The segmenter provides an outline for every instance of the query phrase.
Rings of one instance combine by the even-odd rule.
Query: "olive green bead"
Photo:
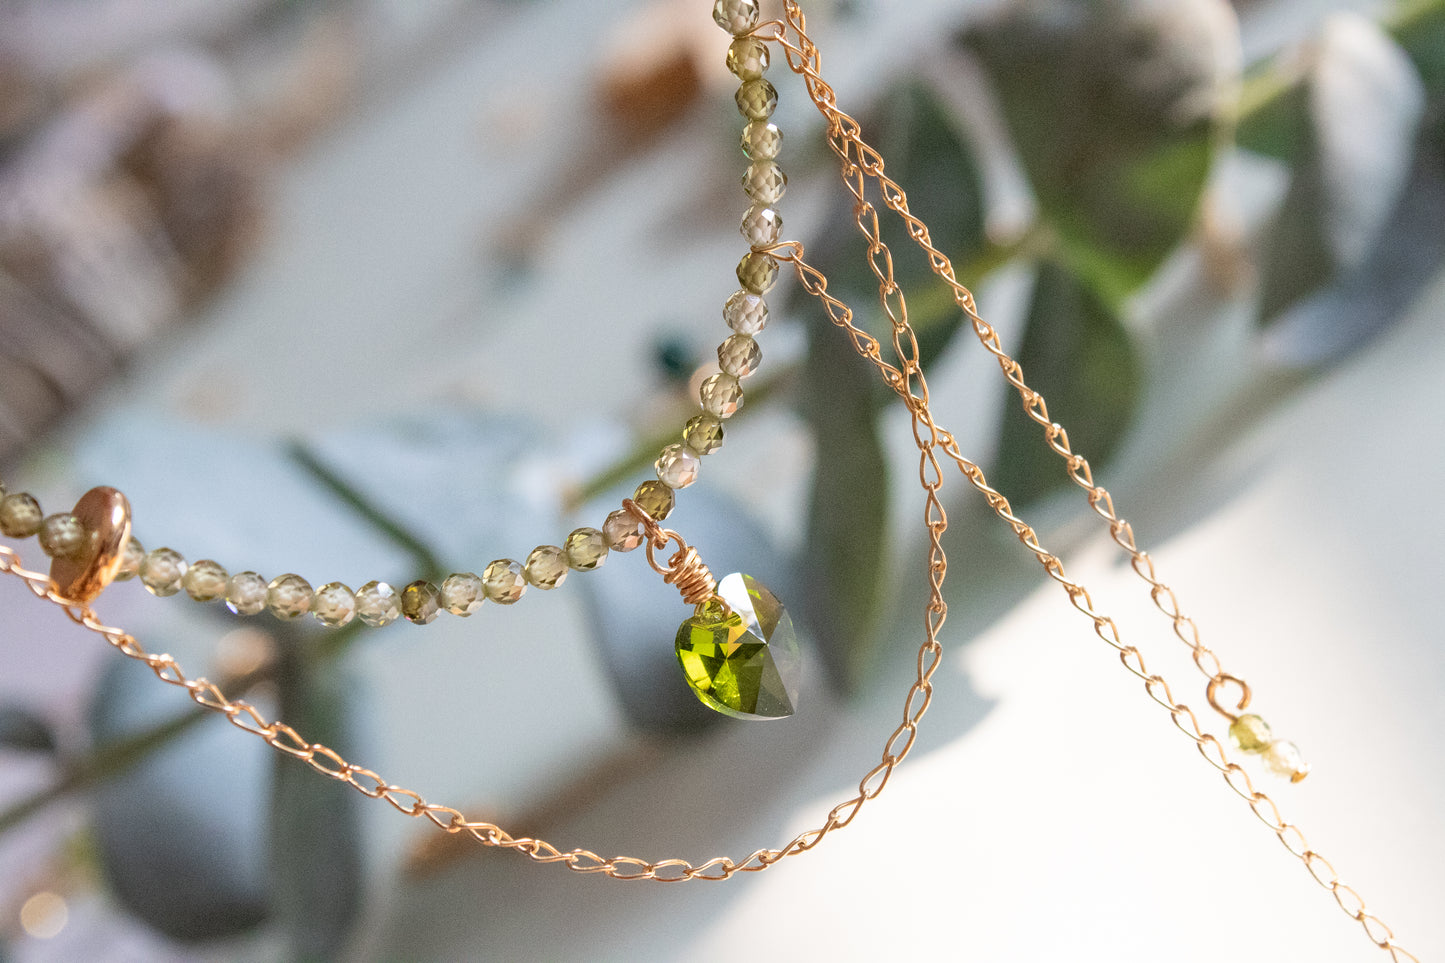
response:
[[[401,595],[401,606],[403,614],[408,620],[416,624],[428,624],[436,619],[440,613],[440,592],[434,584],[424,580],[416,580],[405,587]]]
[[[718,416],[705,412],[690,419],[683,430],[683,442],[700,455],[707,455],[721,447],[724,436],[723,422]]]
[[[12,538],[27,538],[35,534],[43,524],[44,515],[37,501],[29,493],[19,492],[6,495],[0,502],[0,533]]]
[[[672,489],[659,480],[654,479],[642,482],[634,492],[633,499],[640,509],[653,519],[659,521],[665,519],[672,511],[675,505],[675,496]]]
[[[769,254],[758,252],[750,252],[741,258],[736,269],[736,276],[743,288],[755,294],[764,295],[776,284],[779,272],[779,266],[777,260]]]
[[[726,55],[726,67],[741,81],[760,79],[770,66],[770,52],[766,43],[755,37],[739,37],[731,43]]]
[[[778,94],[773,85],[766,79],[759,78],[745,81],[739,88],[735,95],[735,102],[740,113],[752,121],[766,120],[771,117],[777,105]]]
[[[1254,753],[1263,751],[1273,740],[1271,728],[1259,715],[1245,714],[1234,720],[1229,728],[1229,735],[1232,741],[1241,751]]]
[[[595,528],[581,527],[571,532],[564,541],[563,547],[569,568],[580,571],[591,571],[600,567],[605,563],[608,553],[607,542],[602,532]]]

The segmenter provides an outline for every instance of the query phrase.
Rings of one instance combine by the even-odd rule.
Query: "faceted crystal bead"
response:
[[[1242,751],[1253,753],[1263,751],[1273,740],[1270,727],[1259,715],[1247,714],[1236,718],[1229,728],[1229,734],[1234,745]]]
[[[781,167],[771,159],[752,163],[743,174],[742,186],[749,197],[756,203],[767,205],[773,205],[780,201],[786,190],[787,178]]]
[[[396,621],[401,615],[400,599],[395,589],[387,583],[379,581],[370,581],[357,592],[357,616],[368,626],[381,627]]]
[[[655,468],[659,479],[670,488],[677,489],[688,487],[697,479],[702,461],[695,452],[683,444],[672,444],[663,449],[655,463]]]
[[[735,94],[735,102],[740,113],[752,121],[766,120],[771,117],[777,105],[777,91],[768,80],[760,78],[743,82]]]
[[[757,25],[760,15],[759,0],[716,0],[713,9],[713,18],[722,29],[736,36],[747,32]]]
[[[38,541],[45,554],[52,558],[74,558],[85,549],[89,540],[83,525],[75,515],[68,513],[50,515],[44,519],[38,532]]]
[[[149,591],[158,597],[168,597],[179,593],[188,566],[182,555],[168,548],[159,548],[148,553],[141,565],[139,574],[142,582]]]
[[[735,376],[720,372],[704,380],[700,389],[700,398],[703,408],[709,413],[721,419],[729,418],[743,406],[743,392]]]
[[[115,577],[115,581],[123,581],[131,579],[137,576],[145,555],[145,551],[142,544],[132,535],[128,540],[122,552],[122,561],[119,569]]]
[[[1294,782],[1302,780],[1309,773],[1309,767],[1303,760],[1301,752],[1295,744],[1286,740],[1274,740],[1263,751],[1261,757],[1269,770],[1277,775],[1288,777]]]
[[[746,81],[761,78],[770,65],[770,52],[766,43],[754,37],[740,37],[731,42],[726,57],[726,66],[739,80]]]
[[[640,484],[634,492],[633,501],[651,518],[657,521],[665,519],[672,511],[675,505],[675,496],[672,489],[659,480],[648,480]]]
[[[237,615],[248,616],[255,615],[264,610],[266,604],[268,584],[261,576],[254,572],[248,571],[235,574],[229,580],[226,595],[226,605],[229,610]]]
[[[487,598],[501,604],[513,604],[524,595],[527,585],[521,564],[511,559],[500,559],[492,562],[485,569],[482,576]]]
[[[279,619],[290,620],[305,614],[310,610],[313,594],[312,586],[303,578],[295,574],[286,574],[276,578],[268,585],[266,603],[272,615]]]
[[[602,532],[594,528],[581,527],[570,533],[564,542],[563,548],[570,568],[581,571],[591,571],[600,567],[605,563],[608,552],[607,542]]]
[[[761,361],[761,348],[750,335],[734,334],[728,338],[719,346],[718,353],[719,365],[723,372],[738,378],[743,378],[756,371]]]
[[[775,595],[752,577],[735,573],[723,578],[717,590],[731,612],[711,599],[680,626],[674,646],[686,679],[700,701],[715,710],[740,719],[761,720],[787,717],[795,712],[801,661],[792,620]]]
[[[355,594],[345,584],[338,582],[331,582],[316,590],[312,601],[311,612],[318,622],[328,627],[341,627],[350,623],[357,614],[358,604]]]
[[[39,530],[43,522],[43,513],[37,501],[29,493],[20,492],[7,495],[0,502],[0,533],[12,538],[28,538]]]
[[[644,537],[641,524],[632,513],[624,509],[618,509],[608,514],[603,527],[603,535],[610,550],[620,552],[630,552],[643,544]]]
[[[691,418],[687,423],[683,432],[684,443],[700,455],[707,455],[721,446],[724,437],[723,422],[716,416],[705,412]]]
[[[449,613],[462,617],[469,617],[480,609],[485,601],[485,588],[480,577],[472,573],[455,573],[446,578],[441,587],[441,604]]]
[[[723,315],[725,321],[733,331],[744,334],[755,335],[765,328],[769,319],[769,312],[767,304],[761,296],[745,290],[739,290],[729,297],[724,306]]]
[[[741,148],[744,155],[751,161],[771,161],[776,159],[779,155],[783,138],[781,131],[775,124],[767,121],[754,121],[745,126],[741,139]]]
[[[767,247],[778,242],[782,234],[782,218],[775,209],[761,205],[754,205],[743,216],[740,226],[740,232],[750,245],[756,248]]]
[[[189,567],[183,579],[183,586],[192,599],[201,602],[209,602],[221,599],[226,595],[230,578],[228,572],[214,560],[200,560]]]
[[[759,295],[766,294],[776,282],[779,271],[779,266],[775,258],[767,254],[755,252],[750,252],[742,257],[736,269],[737,278],[743,288]]]
[[[542,590],[549,590],[562,584],[568,572],[566,557],[562,549],[556,546],[538,546],[529,555],[523,567],[523,573],[528,583]]]
[[[405,587],[401,595],[401,606],[404,616],[414,624],[425,625],[435,620],[440,615],[440,593],[436,586],[426,580],[416,580]]]

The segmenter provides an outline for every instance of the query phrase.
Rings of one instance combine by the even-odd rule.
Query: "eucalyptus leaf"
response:
[[[1027,318],[1024,340],[1016,356],[1030,386],[1046,397],[1050,418],[1067,429],[1072,450],[1088,458],[1095,470],[1115,451],[1130,421],[1143,383],[1139,356],[1117,312],[1068,268],[1045,261],[1038,270]],[[992,484],[1017,504],[1025,504],[1069,482],[1066,464],[1044,441],[1043,429],[1026,414],[1015,391],[1010,385],[996,461],[988,474]]]
[[[887,533],[888,471],[878,424],[880,411],[872,402],[875,376],[871,366],[858,356],[842,332],[823,319],[812,321],[800,395],[815,440],[816,464],[806,526],[807,557],[800,563],[800,613],[810,629],[832,681],[845,694],[856,692],[871,662],[880,607],[887,583]]]
[[[1424,288],[1445,266],[1445,127],[1443,123],[1421,137],[1411,175],[1374,249],[1360,266],[1300,301],[1278,316],[1264,335],[1265,353],[1275,362],[1291,366],[1310,366],[1326,363],[1346,354],[1402,317]]]
[[[213,716],[103,785],[95,794],[93,823],[101,869],[115,898],[135,917],[171,938],[184,941],[211,941],[252,930],[267,918],[263,820],[269,749],[258,740],[240,739],[222,717]],[[96,690],[88,722],[96,746],[119,745],[164,721],[195,710],[180,691],[160,684],[146,667],[126,659],[111,661]]]
[[[962,271],[986,249],[983,182],[975,150],[962,126],[935,90],[915,79],[889,89],[862,121],[865,135],[887,162],[886,173],[906,191],[911,212],[929,226],[932,243]],[[902,287],[919,344],[919,358],[926,371],[962,326],[962,316],[948,287],[933,274],[926,258],[910,238],[903,221],[885,208],[877,191],[869,189],[868,198],[879,210],[881,237],[890,249],[895,281]],[[856,229],[851,195],[844,193],[829,216],[828,225],[811,247],[815,263],[829,278],[830,291],[857,312],[859,324],[872,330],[886,330],[878,300],[878,280],[869,266],[864,241]],[[794,292],[794,308],[811,312],[805,292]],[[872,395],[880,404],[890,395],[881,388]]]
[[[52,753],[57,749],[57,745],[53,729],[49,722],[30,709],[14,705],[0,706],[0,748],[29,752]]]
[[[1361,268],[1379,243],[1409,176],[1424,99],[1421,81],[1405,55],[1376,23],[1354,14],[1338,14],[1327,19],[1313,46],[1304,85],[1306,118],[1288,192],[1265,236],[1261,268],[1260,320],[1269,325],[1294,304],[1339,276]]]
[[[271,911],[289,943],[292,958],[319,961],[339,958],[362,908],[363,864],[360,848],[359,795],[349,785],[322,777],[300,761],[278,752],[274,757],[269,848]],[[277,677],[280,707],[278,716],[312,742],[324,743],[344,755],[350,755],[346,709],[355,692],[347,693],[347,677],[333,668],[324,674],[308,660],[301,638],[283,635]]]
[[[1176,0],[1166,3],[1143,0],[1015,0],[963,35],[961,42],[980,57],[992,78],[1009,128],[1045,219],[1061,239],[1064,259],[1108,301],[1115,304],[1141,286],[1190,230],[1210,169],[1229,94],[1238,78],[1240,51],[1237,22],[1225,0]]]

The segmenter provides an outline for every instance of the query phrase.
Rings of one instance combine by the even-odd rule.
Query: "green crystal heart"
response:
[[[717,593],[732,611],[727,612],[715,601],[705,604],[679,627],[675,649],[688,682],[699,699],[710,708],[736,718],[754,720],[785,718],[795,712],[801,662],[797,640],[790,616],[776,597],[752,576],[734,573],[719,582]]]

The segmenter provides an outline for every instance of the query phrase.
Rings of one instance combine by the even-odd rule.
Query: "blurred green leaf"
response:
[[[937,91],[914,79],[889,90],[863,121],[864,134],[887,160],[886,173],[906,191],[911,212],[928,225],[933,244],[950,258],[960,272],[980,258],[987,248],[981,172],[972,146]],[[869,199],[879,210],[881,235],[892,254],[895,281],[902,287],[919,344],[919,358],[925,369],[943,352],[963,322],[949,288],[933,274],[924,255],[916,247],[900,218],[886,210],[878,193],[870,190]],[[855,225],[851,195],[843,192],[824,229],[810,247],[810,260],[829,277],[830,291],[857,312],[860,325],[875,331],[886,330],[878,300],[878,281],[868,264],[864,242]],[[880,403],[890,395],[875,382],[874,398]],[[795,288],[793,305],[796,309],[808,295]]]
[[[363,889],[363,866],[359,845],[358,794],[349,785],[319,776],[311,767],[280,752],[274,755],[270,826],[269,891],[271,913],[288,938],[291,959],[318,961],[339,958],[361,910]],[[299,637],[283,637],[277,675],[279,698],[278,716],[309,739],[348,755],[346,676],[333,668],[321,673],[311,662]]]
[[[874,402],[875,371],[853,349],[850,341],[828,321],[814,317],[809,330],[809,344],[800,393],[803,414],[811,426],[816,448],[816,464],[806,526],[807,556],[799,566],[801,614],[812,631],[832,682],[845,694],[856,692],[870,664],[880,604],[887,585],[886,571],[888,483],[887,466],[877,423],[881,413]]]
[[[1269,325],[1293,305],[1337,277],[1360,268],[1377,246],[1409,176],[1417,129],[1425,103],[1419,79],[1404,54],[1377,24],[1355,14],[1337,14],[1327,19],[1313,45],[1300,101],[1306,110],[1289,190],[1267,233],[1262,255],[1260,321]]]
[[[1341,356],[1401,318],[1420,295],[1421,289],[1439,275],[1445,260],[1445,125],[1442,121],[1421,136],[1410,177],[1373,250],[1359,267],[1346,273],[1277,316],[1264,336],[1265,353],[1276,363],[1300,367],[1322,364]]]
[[[212,715],[197,723],[182,693],[158,683],[147,667],[125,659],[112,660],[97,686],[89,718],[93,742],[99,745],[131,745],[134,764],[96,791],[92,818],[101,868],[113,896],[136,918],[170,938],[183,941],[208,941],[247,932],[267,919],[261,821],[268,748],[255,740],[238,740],[225,719]],[[148,733],[166,747],[159,751],[130,740]],[[185,729],[180,737],[160,739],[162,732]],[[157,721],[177,720],[177,727],[157,728]]]
[[[4,748],[28,752],[53,753],[57,747],[53,730],[49,722],[30,710],[19,706],[0,706],[0,748]]]
[[[1116,304],[1141,286],[1190,230],[1210,168],[1228,94],[1238,77],[1239,45],[1237,23],[1224,0],[1177,0],[1168,4],[1141,0],[1017,0],[961,37],[962,44],[978,54],[992,77],[1009,127],[1045,219],[1061,238],[1065,260],[1107,301]]]
[[[1130,421],[1143,380],[1138,355],[1117,312],[1067,268],[1045,261],[1039,268],[1032,295],[1024,341],[1017,355],[1028,384],[1046,397],[1051,419],[1068,427],[1071,449],[1088,458],[1095,470],[1114,452]],[[1068,482],[1066,463],[1043,442],[1043,429],[1026,414],[1015,391],[1010,385],[997,456],[989,474],[992,485],[1023,505]]]
[[[1400,0],[1388,14],[1386,24],[1392,35],[1410,58],[1420,74],[1425,86],[1434,98],[1445,94],[1445,0]]]

